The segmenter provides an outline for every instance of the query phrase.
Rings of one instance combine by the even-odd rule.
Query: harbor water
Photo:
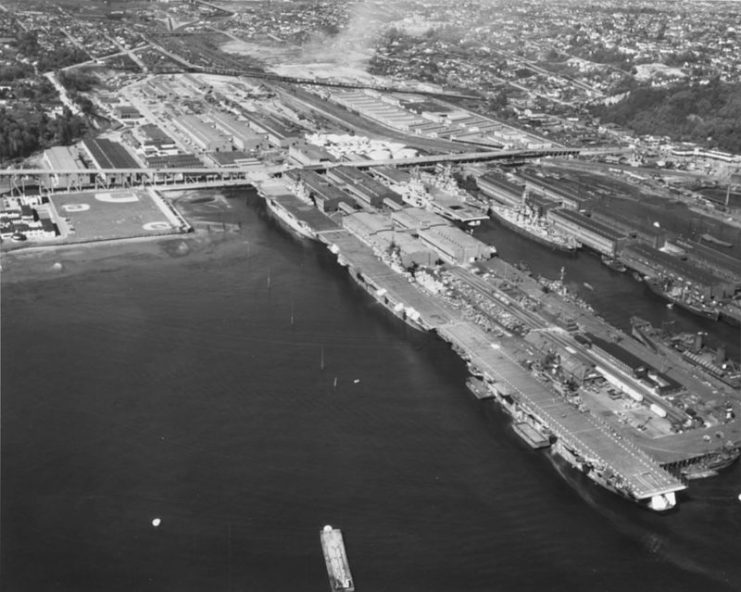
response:
[[[674,514],[655,515],[603,490],[545,452],[531,450],[513,434],[508,418],[489,402],[479,401],[465,388],[466,367],[443,341],[407,328],[357,287],[323,246],[294,237],[273,220],[253,193],[234,191],[226,213],[213,211],[214,224],[239,223],[240,227],[198,254],[121,262],[117,267],[2,284],[2,386],[1,573],[3,591],[325,591],[329,582],[317,531],[326,523],[341,528],[357,590],[618,591],[671,589],[675,591],[740,590],[741,468],[739,463],[715,479],[694,483]],[[667,315],[693,327],[696,322],[649,300],[639,283],[601,267],[598,257],[581,255],[565,261],[567,282],[594,287],[583,295],[611,321],[622,324],[634,313],[659,322]],[[557,277],[562,258],[492,224],[477,232],[491,236],[503,257],[526,262],[534,272]],[[732,330],[721,329],[719,337],[737,343]]]

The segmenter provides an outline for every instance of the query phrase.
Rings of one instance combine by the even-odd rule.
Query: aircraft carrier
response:
[[[531,446],[550,449],[602,487],[658,512],[676,507],[679,493],[688,488],[688,470],[702,475],[702,468],[737,453],[741,445],[741,425],[738,419],[739,394],[732,389],[717,388],[697,374],[698,369],[675,364],[668,369],[662,355],[604,322],[589,309],[553,290],[545,290],[533,277],[498,258],[465,266],[448,263],[410,271],[393,262],[341,225],[342,211],[327,216],[293,195],[281,194],[280,205],[291,212],[307,235],[326,245],[353,278],[384,308],[417,330],[434,332],[463,358],[476,379],[476,398],[496,401],[513,419],[514,431]],[[274,188],[260,190],[263,195],[282,193]]]

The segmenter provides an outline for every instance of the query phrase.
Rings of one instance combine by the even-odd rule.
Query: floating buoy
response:
[[[353,383],[354,382],[356,384],[360,382],[360,379],[354,379]]]
[[[160,518],[156,518],[152,520],[152,524],[155,528],[159,527],[161,523],[161,519]]]
[[[741,503],[741,494],[738,495],[738,499]]]

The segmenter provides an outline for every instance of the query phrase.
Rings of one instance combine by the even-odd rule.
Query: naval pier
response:
[[[517,420],[532,426],[551,440],[557,452],[598,483],[655,510],[662,510],[674,506],[676,492],[686,489],[684,482],[664,469],[656,460],[614,429],[590,413],[573,405],[536,377],[516,359],[517,341],[511,336],[497,336],[487,332],[471,320],[466,319],[443,299],[422,290],[405,275],[394,270],[360,239],[338,225],[329,217],[292,195],[279,195],[281,206],[314,230],[316,239],[325,244],[354,280],[387,309],[420,330],[434,332],[444,340],[483,377],[486,386],[492,394]]]

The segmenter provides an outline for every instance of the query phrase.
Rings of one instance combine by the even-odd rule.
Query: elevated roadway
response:
[[[249,183],[258,183],[268,177],[280,175],[289,170],[324,170],[340,166],[367,169],[383,166],[405,167],[422,166],[431,166],[436,164],[505,161],[509,162],[553,156],[579,155],[577,149],[546,149],[542,150],[523,150],[471,152],[423,156],[399,159],[363,160],[295,166],[286,165],[219,168],[117,168],[95,169],[55,169],[37,168],[0,170],[0,182],[6,181],[12,190],[25,191],[25,187],[39,186],[48,191],[77,191],[88,188],[120,186],[149,185],[160,187],[176,184],[191,188],[199,186],[225,186]]]

